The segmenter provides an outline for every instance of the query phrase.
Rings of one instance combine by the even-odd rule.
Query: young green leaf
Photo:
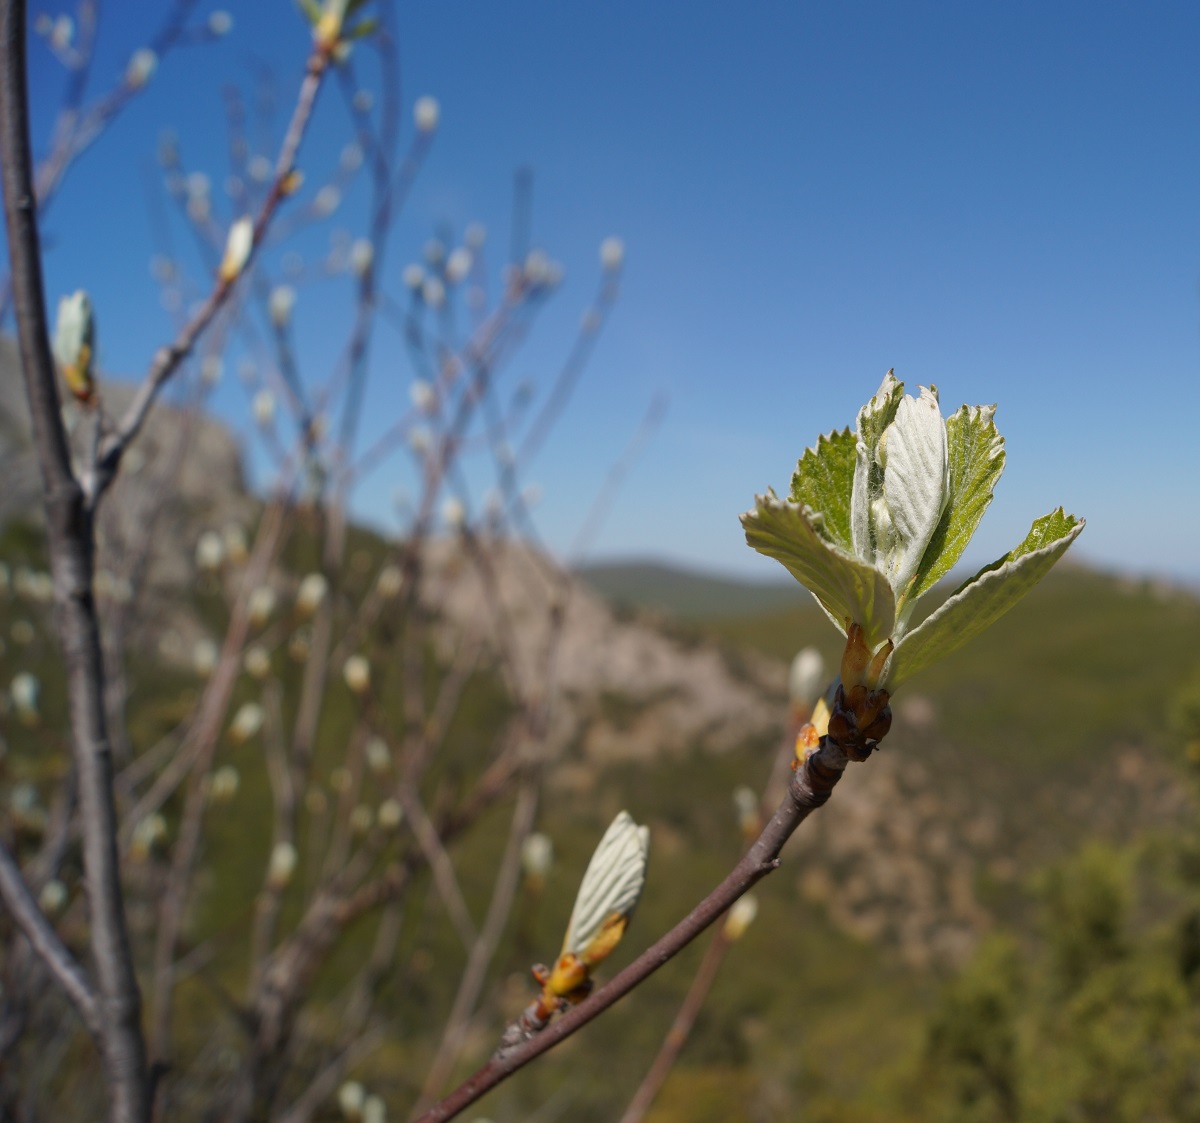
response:
[[[922,559],[916,585],[911,595],[914,600],[932,588],[958,561],[992,499],[995,486],[1003,472],[1005,461],[1004,442],[993,421],[996,406],[964,406],[946,420],[949,467],[949,503]]]
[[[815,525],[819,516],[799,505],[779,500],[773,492],[757,497],[756,509],[740,516],[748,544],[760,552],[779,561],[812,593],[835,624],[845,633],[847,621],[859,623],[865,630],[867,643],[873,648],[884,642],[891,633],[895,619],[895,599],[885,576],[868,563],[858,559],[826,540]]]
[[[810,509],[814,526],[823,537],[848,553],[853,553],[850,524],[850,503],[855,465],[855,435],[848,429],[820,436],[816,448],[807,448],[792,477],[791,500]]]
[[[902,638],[891,658],[881,686],[891,692],[920,669],[958,648],[986,628],[1012,607],[1046,574],[1083,528],[1085,522],[1059,509],[1035,521],[1026,539],[1013,550],[982,570],[962,586],[938,609],[910,633]]]

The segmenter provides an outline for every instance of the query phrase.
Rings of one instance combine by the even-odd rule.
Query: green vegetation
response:
[[[1000,823],[988,842],[949,836],[951,857],[970,852],[975,892],[996,929],[962,965],[933,956],[926,967],[904,961],[888,927],[876,938],[850,934],[830,902],[857,892],[864,868],[895,853],[856,851],[849,863],[832,859],[814,821],[785,850],[783,869],[760,886],[760,917],[733,952],[650,1119],[656,1123],[791,1118],[810,1123],[1199,1120],[1200,840],[1167,753],[1200,742],[1200,677],[1194,677],[1200,604],[1184,593],[1064,566],[973,645],[908,683],[897,697],[897,724],[879,759],[853,769],[833,803],[862,799],[872,769],[912,763],[925,771],[922,799],[941,798],[921,823],[958,827],[985,809]],[[534,994],[528,968],[557,954],[580,873],[600,833],[622,805],[652,827],[648,884],[628,938],[601,972],[608,977],[681,916],[725,873],[742,847],[730,800],[735,786],[764,784],[778,743],[761,737],[719,756],[700,752],[591,769],[585,785],[549,788],[538,824],[555,842],[556,860],[540,895],[526,888],[495,965],[465,1069],[485,1056],[501,1026]],[[188,945],[206,948],[203,969],[179,991],[181,1045],[203,1057],[240,1032],[222,996],[245,988],[246,938],[270,845],[269,786],[261,749],[222,743],[218,763],[237,764],[242,782],[233,805],[209,811],[204,883]],[[614,1119],[628,1100],[680,1003],[704,949],[696,945],[584,1033],[498,1089],[481,1109],[499,1123],[526,1118],[539,1106],[582,1123]],[[370,1084],[399,1107],[415,1094],[404,1079],[428,1063],[465,956],[423,878],[411,893],[397,970],[382,982],[378,998],[395,1034],[367,1068]],[[693,645],[716,643],[734,666],[748,649],[784,659],[815,642],[832,665],[842,641],[806,593],[755,586],[732,595],[728,582],[680,579],[685,606],[669,627]],[[48,607],[10,594],[0,598],[0,686],[26,668],[42,679],[43,725],[8,723],[0,783],[6,802],[21,781],[47,785],[64,760],[57,741],[63,693]],[[486,767],[488,746],[507,713],[503,687],[485,666],[471,681],[442,759],[429,779],[435,806],[446,806]],[[152,746],[194,703],[198,682],[188,667],[138,655],[130,666],[130,737],[140,752]],[[453,849],[468,906],[481,916],[511,808],[501,804]],[[321,722],[315,776],[323,789],[344,755],[358,700],[335,678]],[[313,986],[317,998],[335,995],[372,946],[376,921],[359,923]],[[394,639],[386,616],[367,639],[387,720],[399,724],[402,687],[398,669],[382,658]],[[385,555],[382,541],[357,531],[347,551],[349,597],[361,596]],[[1120,790],[1120,762],[1180,795],[1170,815]],[[0,550],[9,567],[45,565],[35,530],[9,525]],[[272,663],[289,713],[302,674],[276,621]],[[217,583],[200,583],[191,595],[194,613],[215,631],[223,625],[226,601]],[[622,597],[658,609],[672,575],[652,570],[644,586],[626,569]],[[306,531],[291,539],[284,561],[294,577],[316,566],[315,540]],[[619,724],[637,719],[628,697],[600,694],[596,711]],[[154,893],[159,855],[136,876],[135,894]],[[925,701],[934,718],[921,725],[906,717],[905,700]],[[233,706],[261,694],[261,685],[244,676]],[[833,880],[824,899],[807,888],[814,872]],[[301,860],[320,840],[307,816]],[[20,619],[33,626],[28,643],[11,638]],[[443,671],[429,651],[427,688]],[[180,809],[175,800],[165,808],[169,834]],[[307,1032],[337,1034],[314,1017]],[[368,777],[362,799],[382,798]],[[188,1038],[187,1026],[204,1027],[206,1040]],[[284,920],[299,908],[299,881]]]

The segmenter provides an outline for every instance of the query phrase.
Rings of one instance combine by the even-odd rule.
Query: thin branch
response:
[[[86,975],[64,944],[35,901],[15,861],[6,847],[0,844],[0,898],[37,955],[50,971],[75,1007],[92,1036],[99,1037],[103,1025],[97,1009],[99,999]]]
[[[90,503],[94,506],[112,481],[125,450],[140,430],[161,388],[191,351],[199,337],[228,299],[237,281],[237,276],[231,279],[220,277],[204,303],[172,343],[157,352],[148,371],[116,429],[102,443],[91,480],[87,481]],[[254,222],[252,253],[259,247],[279,206],[291,192],[296,157],[330,63],[329,50],[316,47],[310,56],[295,108],[277,160],[274,180]]]
[[[55,369],[49,346],[30,145],[25,52],[25,5],[19,0],[0,0],[0,146],[6,222],[22,367],[45,494],[48,543],[58,609],[57,624],[67,669],[72,745],[79,782],[85,880],[88,898],[91,939],[99,992],[100,1039],[113,1123],[144,1123],[151,1115],[145,1045],[141,1027],[141,998],[132,959],[118,863],[112,761],[104,703],[104,671],[92,584],[94,560],[93,522],[78,481],[74,478],[59,406]]]
[[[503,1046],[484,1066],[415,1123],[435,1123],[452,1118],[516,1071],[577,1031],[653,974],[721,916],[742,895],[779,865],[779,852],[803,819],[826,802],[849,760],[841,748],[826,737],[819,748],[794,775],[785,798],[757,840],[721,884],[696,906],[681,922],[593,995],[549,1024],[543,1031],[527,1035],[520,1023],[511,1027],[505,1038],[516,1038],[517,1044]]]

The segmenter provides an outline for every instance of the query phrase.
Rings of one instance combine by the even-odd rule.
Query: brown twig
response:
[[[58,630],[67,666],[72,747],[79,782],[85,879],[90,909],[91,942],[100,997],[100,1042],[114,1123],[145,1123],[150,1112],[145,1046],[140,1024],[141,998],[130,949],[117,851],[112,759],[104,703],[104,673],[96,608],[92,591],[94,548],[92,517],[73,470],[60,412],[55,368],[50,352],[33,181],[26,84],[25,5],[19,0],[0,0],[0,147],[7,232],[22,365],[45,496],[48,542],[58,613]]]
[[[754,844],[724,880],[677,925],[604,986],[536,1034],[495,1054],[479,1071],[422,1116],[415,1123],[437,1123],[452,1118],[512,1074],[587,1024],[654,973],[714,922],[754,884],[779,866],[778,856],[788,838],[809,814],[827,802],[849,759],[838,745],[827,739],[794,775],[786,796]]]

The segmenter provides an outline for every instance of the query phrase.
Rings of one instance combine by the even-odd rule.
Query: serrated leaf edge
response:
[[[918,671],[956,650],[988,627],[1018,603],[1049,571],[1086,525],[1086,520],[1064,515],[1075,522],[1058,538],[1037,549],[1020,554],[1016,553],[1029,537],[1007,554],[984,568],[963,584],[936,610],[916,628],[901,640],[892,656],[880,686],[891,692]],[[1037,562],[1047,562],[1038,575],[996,614],[973,627],[976,617],[966,616],[963,624],[944,646],[928,646],[921,652],[922,641],[930,638],[947,617],[956,614],[967,600],[992,584],[1003,583],[1022,568],[1037,567]],[[903,657],[906,649],[915,652],[907,666]],[[1050,518],[1064,510],[1060,507],[1043,518]]]

